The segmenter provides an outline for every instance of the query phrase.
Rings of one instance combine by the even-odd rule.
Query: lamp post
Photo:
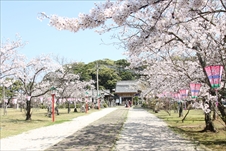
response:
[[[54,104],[55,90],[57,89],[55,87],[51,87],[50,91],[51,89],[52,102],[52,122],[54,122],[54,113],[55,115],[54,110],[55,112]]]
[[[223,66],[221,65],[214,65],[210,66],[206,66],[205,69],[207,75],[211,86],[214,90],[215,88],[216,96],[216,100],[217,98],[216,102],[218,105],[218,97],[217,88],[221,87],[220,86],[222,75],[223,70]]]
[[[88,112],[88,99],[86,97],[85,102],[85,108],[87,114]]]
[[[97,82],[97,96],[99,96],[99,74],[98,76],[99,72],[99,64],[97,62],[96,66],[97,70],[96,72],[97,76],[96,74],[97,80],[96,78]]]
[[[100,98],[99,93],[97,98],[98,102],[98,110],[100,110]]]
[[[97,62],[96,67],[97,70],[96,73],[97,80],[96,78],[97,82],[97,94],[98,108],[99,111],[100,107],[100,102],[99,89],[99,65]]]

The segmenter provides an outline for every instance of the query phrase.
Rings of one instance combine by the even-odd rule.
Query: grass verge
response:
[[[89,110],[88,113],[75,112],[71,111],[68,115],[68,113],[67,109],[59,109],[60,115],[56,115],[55,113],[55,119],[53,123],[52,121],[52,117],[50,117],[50,118],[46,116],[47,110],[48,109],[33,109],[32,116],[32,120],[28,121],[25,121],[25,113],[20,111],[20,109],[18,109],[8,108],[8,112],[7,115],[3,115],[2,113],[3,113],[2,109],[0,109],[1,114],[0,117],[0,123],[1,123],[0,127],[0,131],[1,133],[0,138],[4,138],[22,133],[33,129],[38,128],[45,126],[54,125],[52,124],[57,124],[69,121],[76,117],[83,116],[90,114],[90,113],[98,111],[99,110],[93,109]]]
[[[165,121],[173,131],[180,134],[185,137],[204,146],[214,151],[226,151],[226,128],[223,122],[220,118],[219,118],[213,122],[218,132],[217,133],[209,132],[199,132],[205,128],[204,114],[202,110],[191,110],[189,114],[187,116],[184,122],[182,124],[182,118],[179,118],[178,113],[174,113],[173,111],[170,111],[171,115],[169,116],[167,112],[163,111],[163,110],[157,113],[152,112],[154,111],[149,110],[149,112],[153,113],[155,115],[159,118]],[[184,114],[185,115],[187,111],[185,109]]]

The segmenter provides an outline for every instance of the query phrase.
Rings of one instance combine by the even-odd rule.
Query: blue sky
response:
[[[56,14],[60,16],[69,17],[77,17],[79,13],[88,13],[91,8],[94,7],[94,3],[98,3],[98,1],[1,1],[1,40],[3,41],[8,38],[15,40],[15,36],[17,33],[21,36],[23,41],[27,41],[29,43],[21,49],[20,48],[20,53],[26,55],[29,59],[38,56],[42,54],[52,54],[72,60],[82,62],[88,63],[99,59],[103,59],[107,58],[113,60],[125,59],[127,57],[121,54],[126,50],[116,48],[118,46],[108,45],[117,41],[116,39],[111,39],[111,35],[115,33],[108,33],[101,35],[95,32],[95,29],[91,30],[90,29],[74,33],[67,31],[59,31],[52,27],[48,26],[48,20],[41,21],[37,19],[39,12],[44,12],[49,15]],[[107,45],[103,44],[102,40],[108,44]]]

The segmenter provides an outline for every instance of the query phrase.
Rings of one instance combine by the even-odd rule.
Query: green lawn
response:
[[[18,109],[8,108],[8,112],[7,115],[3,115],[3,111],[1,107],[0,111],[1,113],[0,121],[1,125],[0,126],[1,137],[0,138],[4,138],[10,136],[19,134],[29,130],[41,127],[64,122],[69,121],[79,116],[85,116],[93,112],[99,111],[95,109],[93,109],[89,110],[88,113],[73,112],[73,109],[71,109],[71,111],[68,115],[67,110],[68,109],[59,109],[60,115],[56,115],[55,113],[55,122],[52,122],[52,117],[50,118],[46,116],[47,110],[48,109],[33,109],[32,116],[32,120],[30,121],[25,121],[25,114]]]
[[[199,132],[205,128],[204,114],[202,110],[190,110],[190,111],[186,118],[184,122],[182,124],[182,118],[178,118],[178,113],[174,113],[174,111],[170,111],[171,115],[170,117],[167,112],[163,111],[163,110],[158,113],[154,113],[154,112],[150,110],[151,113],[164,120],[169,126],[172,129],[177,133],[179,133],[184,136],[194,141],[198,141],[203,145],[213,150],[214,151],[226,151],[226,128],[222,120],[218,119],[214,121],[214,124],[218,132],[217,133],[207,132]],[[187,110],[184,110],[183,114],[185,115],[187,112]]]

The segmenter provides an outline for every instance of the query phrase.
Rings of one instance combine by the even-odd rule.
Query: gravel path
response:
[[[168,128],[166,123],[159,119],[154,115],[149,113],[146,111],[142,109],[130,109],[128,115],[127,120],[124,125],[120,138],[116,143],[115,149],[113,150],[122,151],[193,151],[200,150],[198,151],[204,150],[199,148],[190,141],[187,140],[174,133]]]
[[[45,127],[43,127],[36,129],[14,136],[5,138],[0,140],[1,144],[0,145],[0,150],[3,151],[28,151],[26,150],[35,151],[41,151],[46,149],[52,146],[62,140],[66,137],[72,134],[88,125],[93,122],[103,117],[113,111],[117,109],[118,108],[107,108],[101,110],[97,112],[92,113],[88,115],[83,116],[73,119],[72,121],[54,125]]]

